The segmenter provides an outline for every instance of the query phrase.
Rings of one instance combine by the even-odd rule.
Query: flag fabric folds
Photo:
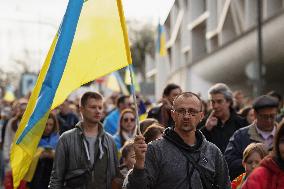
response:
[[[61,25],[53,41],[45,61],[41,70],[36,84],[29,101],[28,105],[15,136],[11,150],[10,159],[13,176],[14,188],[16,188],[27,172],[37,148],[37,146],[44,130],[46,121],[50,111],[62,103],[72,91],[84,84],[128,65],[131,64],[131,59],[125,22],[122,7],[121,0],[89,0],[84,2],[84,0],[69,0],[67,8]]]

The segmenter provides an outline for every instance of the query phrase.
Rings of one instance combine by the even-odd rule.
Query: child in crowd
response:
[[[135,159],[134,144],[133,140],[128,140],[121,149],[121,160],[120,171],[124,178],[127,174],[129,170],[133,168],[136,160]]]
[[[251,174],[247,179],[244,184],[243,183],[242,189],[283,189],[284,187],[284,123],[282,122],[279,126],[275,136],[274,135],[274,140],[273,153],[263,159],[258,167]]]
[[[145,119],[139,123],[140,125],[140,129],[141,133],[144,133],[147,128],[154,123],[158,123],[158,120],[157,120],[153,118],[147,118]]]
[[[165,129],[161,124],[157,123],[154,123],[147,128],[146,129],[143,134],[144,138],[145,136],[145,141],[147,144],[152,141],[157,139],[161,138],[163,133]]]
[[[124,144],[122,148],[120,150],[121,157],[120,160],[120,166],[119,168],[120,172],[119,177],[117,177],[113,180],[112,185],[112,189],[121,189],[123,184],[123,182],[129,171],[129,170],[133,169],[136,159],[135,161],[134,143],[134,141],[132,140],[127,140]]]
[[[246,179],[254,169],[258,166],[260,162],[268,153],[268,152],[265,147],[264,144],[260,143],[251,143],[251,144],[247,146],[243,153],[243,159],[242,163],[245,169],[245,173],[242,174],[232,181],[231,185],[232,187],[232,189],[241,189],[242,184],[243,184]]]

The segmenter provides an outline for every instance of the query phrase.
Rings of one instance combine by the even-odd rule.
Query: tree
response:
[[[145,70],[145,60],[146,54],[150,54],[153,58],[154,57],[155,51],[154,32],[155,30],[153,26],[149,24],[142,24],[135,21],[128,23],[129,29],[129,36],[131,45],[130,46],[131,53],[132,57],[132,61],[136,71],[137,72],[141,73],[143,79],[144,81],[146,77]]]

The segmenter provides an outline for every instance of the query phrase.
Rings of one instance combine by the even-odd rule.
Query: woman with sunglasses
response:
[[[135,121],[136,117],[135,116],[135,112],[131,109],[126,109],[122,111],[121,114],[119,121],[119,125],[117,133],[113,136],[118,150],[122,147],[127,140],[132,139],[134,138],[135,134]]]

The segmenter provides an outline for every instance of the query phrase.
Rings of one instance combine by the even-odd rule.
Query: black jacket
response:
[[[249,125],[245,119],[239,116],[233,111],[231,111],[230,118],[224,123],[226,124],[222,124],[221,120],[218,119],[218,121],[217,126],[216,126],[210,131],[207,130],[205,126],[206,120],[204,120],[204,124],[202,128],[201,127],[201,131],[204,135],[207,140],[213,143],[220,149],[222,153],[224,153],[230,138],[234,133],[237,130],[248,125]]]
[[[58,112],[57,117],[59,125],[59,133],[60,135],[65,132],[74,128],[75,126],[79,121],[78,117],[73,113],[71,112],[66,114],[59,113]]]

